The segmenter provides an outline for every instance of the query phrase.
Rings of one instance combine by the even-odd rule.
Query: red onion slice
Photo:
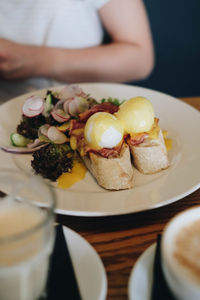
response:
[[[44,143],[46,144],[43,144],[33,148],[24,148],[18,147],[14,148],[14,147],[12,148],[1,145],[0,144],[0,149],[1,149],[6,152],[8,153],[15,154],[30,154],[42,148],[47,145],[48,145],[48,143]]]
[[[28,144],[27,143],[27,148],[32,149],[44,144],[44,142],[40,141],[38,138],[33,141],[35,142],[32,142]]]

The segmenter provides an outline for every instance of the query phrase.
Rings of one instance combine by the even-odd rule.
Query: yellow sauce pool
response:
[[[75,161],[73,166],[72,171],[71,173],[63,173],[58,179],[58,187],[63,189],[71,187],[72,185],[81,180],[84,178],[87,170],[83,163],[79,162],[80,161]]]
[[[172,148],[172,139],[167,139],[169,138],[165,139],[165,143],[167,151],[171,150]]]
[[[166,137],[168,137],[168,131],[164,130],[163,131],[163,135],[165,143],[165,144],[167,151],[171,150],[172,148],[172,139]]]

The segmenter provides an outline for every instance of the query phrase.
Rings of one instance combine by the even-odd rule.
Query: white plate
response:
[[[131,272],[128,285],[128,290],[129,300],[150,300],[151,298],[151,292],[153,280],[153,265],[156,246],[156,244],[153,244],[143,252],[143,253],[138,259],[134,267]]]
[[[100,188],[88,171],[85,179],[75,184],[71,188],[64,190],[55,187],[57,199],[57,213],[80,216],[97,216],[116,215],[141,211],[156,208],[173,202],[186,196],[200,187],[200,136],[199,132],[200,124],[200,113],[192,107],[177,99],[165,94],[145,88],[119,84],[90,83],[88,84],[80,84],[86,93],[90,93],[94,97],[99,99],[111,96],[116,97],[122,100],[137,96],[143,96],[148,98],[152,103],[155,109],[155,114],[160,120],[161,128],[169,131],[169,136],[173,141],[173,149],[169,152],[170,164],[169,168],[157,174],[151,175],[143,175],[134,169],[135,175],[135,186],[133,189],[121,191],[108,191]],[[16,130],[16,125],[20,122],[22,104],[27,96],[27,94],[9,101],[0,106],[0,144],[10,145],[9,137],[10,133]],[[19,168],[29,173],[31,169],[30,164],[31,155],[11,155],[0,151],[0,168]],[[34,93],[40,95],[45,95],[46,90],[41,90]]]
[[[66,239],[73,265],[81,295],[81,299],[86,300],[105,300],[107,292],[107,279],[104,267],[101,260],[99,256],[93,247],[83,238],[77,233],[67,227],[63,226],[64,235]]]

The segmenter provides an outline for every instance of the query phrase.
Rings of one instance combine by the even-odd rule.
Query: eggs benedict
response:
[[[154,122],[154,111],[153,106],[150,101],[143,97],[136,97],[128,100],[121,105],[117,113],[115,114],[119,121],[123,124],[125,132],[130,134],[133,133],[147,132],[147,131],[151,130],[152,127]]]
[[[109,113],[105,112],[97,112],[90,117],[86,123],[86,125],[84,129],[84,134],[85,138],[92,148],[96,149],[103,148],[112,148],[116,146],[122,141],[124,134],[124,129],[123,127],[117,118],[113,115]]]
[[[100,186],[110,190],[118,190],[131,188],[133,184],[133,168],[131,162],[131,157],[129,147],[124,140],[124,128],[120,121],[112,114],[107,112],[96,112],[88,118],[83,128],[76,129],[71,131],[71,136],[70,138],[73,149],[78,151],[86,166],[97,181]],[[78,132],[78,136],[75,134]]]
[[[128,138],[126,140],[130,148],[133,159],[134,164],[139,171],[145,174],[150,174],[155,173],[159,171],[168,167],[169,163],[165,143],[163,137],[162,132],[158,124],[159,120],[155,118],[154,109],[152,103],[147,99],[143,97],[136,97],[128,100],[121,105],[118,111],[114,114],[124,127],[125,134],[128,134]]]

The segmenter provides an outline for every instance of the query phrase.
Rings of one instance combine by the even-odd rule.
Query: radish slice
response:
[[[48,130],[48,138],[53,142],[56,144],[62,144],[66,142],[68,140],[65,134],[61,132],[54,126],[50,126],[50,128]]]
[[[67,114],[68,116],[68,105],[72,100],[74,98],[69,98],[71,99],[63,100],[58,101],[56,105],[55,106],[54,111],[59,112],[56,114],[63,116],[65,113],[65,115]]]
[[[37,96],[32,96],[26,100],[22,108],[23,114],[28,117],[34,117],[38,115],[43,112],[44,108],[44,100],[41,98]]]
[[[66,100],[59,100],[56,104],[54,109],[56,110],[59,109],[63,109],[63,105],[65,101]]]
[[[48,137],[48,133],[47,133],[50,126],[49,124],[45,124],[41,126],[38,130],[38,136],[44,135],[44,136]]]
[[[64,111],[58,110],[53,110],[51,113],[52,116],[57,122],[62,123],[68,121],[70,118],[70,116],[66,113]]]
[[[81,88],[76,85],[66,85],[59,93],[59,98],[62,100],[66,100],[66,99],[74,97],[76,95],[82,94],[82,92],[83,92]]]
[[[58,122],[61,123],[65,122],[65,120],[59,116],[57,115],[55,111],[52,111],[51,114],[54,119]]]
[[[83,92],[82,88],[81,88],[77,85],[71,85],[71,87],[74,91],[75,95],[81,95]]]
[[[64,111],[68,113],[69,113],[69,106],[70,102],[74,99],[72,98],[68,98],[70,99],[65,100],[63,106]]]
[[[89,108],[89,104],[87,100],[85,98],[81,97],[76,97],[76,99],[78,107],[78,112],[80,113],[85,111]]]
[[[65,120],[67,119],[67,121],[70,117],[70,115],[63,110],[62,109],[58,109],[56,110],[55,111],[55,112],[57,115]]]
[[[68,113],[72,116],[76,116],[80,113],[88,109],[89,108],[89,104],[87,100],[85,98],[78,96],[75,97],[70,100],[71,101],[67,100],[68,101],[64,103],[64,111],[65,109],[65,108],[68,104]]]
[[[79,110],[77,109],[79,109],[78,104],[76,98],[75,98],[71,101],[70,101],[68,105],[69,113],[71,116],[75,116],[79,114]]]

